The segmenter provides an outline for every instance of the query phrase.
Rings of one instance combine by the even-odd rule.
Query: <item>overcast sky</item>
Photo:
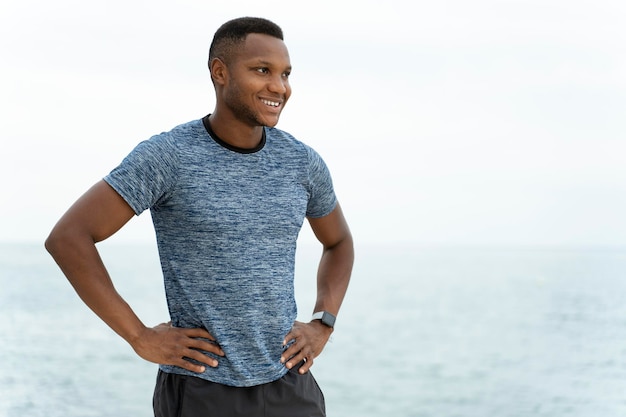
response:
[[[43,241],[58,218],[81,193],[109,172],[140,140],[211,112],[215,99],[206,64],[208,47],[215,29],[226,20],[245,15],[263,16],[283,26],[294,69],[291,80],[294,92],[278,126],[317,149],[329,164],[338,194],[358,242],[472,244],[540,244],[599,245],[626,244],[626,2],[565,0],[341,1],[292,2],[276,1],[83,1],[6,0],[0,3],[0,164],[1,192],[0,240]],[[152,241],[147,212],[125,229],[116,239]]]

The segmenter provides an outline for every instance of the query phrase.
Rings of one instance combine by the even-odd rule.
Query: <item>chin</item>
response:
[[[270,127],[270,128],[274,127],[278,124],[279,120],[279,117],[275,117],[277,118],[263,118],[262,126]]]

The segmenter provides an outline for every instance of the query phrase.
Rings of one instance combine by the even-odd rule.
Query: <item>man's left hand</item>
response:
[[[307,372],[313,364],[314,359],[322,352],[332,333],[333,329],[323,324],[319,320],[315,320],[309,323],[305,323],[296,321],[291,330],[286,336],[283,345],[287,345],[289,342],[293,342],[283,353],[281,357],[281,361],[289,370],[304,360],[304,362],[299,369],[299,373],[303,374]]]

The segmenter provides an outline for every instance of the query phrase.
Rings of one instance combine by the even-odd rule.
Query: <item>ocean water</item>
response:
[[[461,248],[408,245],[368,246],[357,246],[357,258],[352,283],[331,341],[312,369],[325,394],[329,417],[462,417],[575,416],[626,416],[626,248]],[[141,359],[84,306],[41,245],[0,244],[0,417],[151,417],[151,400],[156,366]],[[168,321],[155,247],[149,245],[127,246],[107,243],[100,248],[118,289],[147,325]],[[296,289],[302,319],[307,319],[313,305],[315,267],[319,250],[304,246],[298,256]]]

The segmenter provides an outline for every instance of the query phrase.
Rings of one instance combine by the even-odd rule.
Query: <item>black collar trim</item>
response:
[[[215,134],[210,125],[209,118],[210,114],[202,118],[202,120],[204,126],[210,137],[218,144],[223,147],[235,152],[243,154],[249,154],[257,152],[261,150],[265,146],[266,140],[266,132],[264,127],[262,131],[262,136],[261,140],[257,146],[253,148],[242,148],[234,146],[224,141]]]

